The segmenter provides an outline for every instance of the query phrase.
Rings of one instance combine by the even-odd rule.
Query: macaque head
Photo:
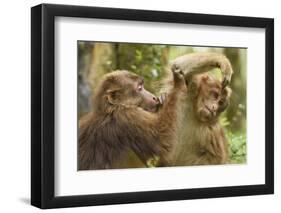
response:
[[[135,106],[140,107],[148,111],[154,112],[158,109],[159,102],[158,98],[144,88],[144,82],[143,78],[131,72],[127,71],[115,71],[105,75],[101,81],[94,99],[97,103],[99,101],[103,102],[102,108],[106,106],[103,104],[107,104],[107,106]],[[99,97],[103,97],[101,101]]]
[[[194,76],[189,84],[189,88],[190,88],[189,92],[192,94],[195,112],[196,117],[202,122],[210,122],[217,121],[218,117],[227,107],[229,103],[229,99],[231,94],[231,89],[228,87],[223,87],[221,81],[215,78],[209,74],[199,74]]]

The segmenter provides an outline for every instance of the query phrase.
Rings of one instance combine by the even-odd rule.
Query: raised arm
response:
[[[192,53],[176,58],[171,64],[171,68],[173,71],[177,70],[183,72],[185,76],[186,80],[187,79],[192,75],[202,73],[209,71],[214,68],[220,68],[223,75],[223,84],[224,86],[228,85],[231,80],[231,75],[232,77],[233,72],[231,64],[227,58],[223,54],[206,52],[204,53]]]

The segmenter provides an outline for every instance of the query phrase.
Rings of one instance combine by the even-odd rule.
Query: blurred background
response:
[[[141,44],[117,43],[108,43],[84,41],[78,41],[78,116],[79,118],[91,110],[91,96],[100,77],[109,72],[125,69],[133,72],[144,77],[145,83],[145,87],[154,94],[158,94],[159,90],[159,83],[165,76],[168,71],[169,62],[177,57],[188,53],[197,52],[217,52],[226,55],[232,65],[234,72],[230,86],[232,90],[231,103],[225,112],[221,115],[220,120],[222,126],[224,126],[226,134],[228,138],[230,155],[232,163],[246,163],[247,158],[246,133],[246,99],[247,55],[247,49],[243,48],[223,48],[186,46]],[[211,71],[220,78],[220,72],[217,68]]]

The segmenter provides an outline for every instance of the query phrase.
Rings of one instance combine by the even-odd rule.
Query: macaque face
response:
[[[117,86],[118,89],[114,90],[114,94],[111,94],[111,99],[113,99],[113,102],[125,105],[131,105],[140,107],[147,111],[154,112],[158,109],[159,101],[157,97],[148,91],[144,88],[144,82],[143,78],[133,73],[126,71],[118,71],[119,73],[116,77],[114,83],[111,84],[118,84],[116,85],[112,85],[113,89]]]
[[[201,75],[197,76],[196,82],[197,84],[197,93],[198,91],[196,98],[197,99],[195,103],[196,104],[195,109],[197,110],[196,112],[198,119],[202,122],[209,122],[216,121],[221,112],[223,112],[226,108],[228,106],[230,93],[230,89],[228,88],[222,88],[221,83],[220,81],[206,74],[205,75]]]
[[[144,109],[148,111],[154,112],[157,110],[159,103],[159,102],[158,98],[144,88],[144,82],[143,78],[139,78],[136,82],[134,82],[133,86],[133,90],[137,91],[136,92],[136,96],[139,97],[140,97],[140,104],[139,106]]]

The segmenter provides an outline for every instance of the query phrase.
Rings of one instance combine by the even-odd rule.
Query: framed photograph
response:
[[[31,8],[31,77],[32,112],[31,167],[31,204],[40,208],[52,208],[174,200],[267,194],[274,193],[274,20],[269,18],[260,18],[139,10],[42,4]]]

